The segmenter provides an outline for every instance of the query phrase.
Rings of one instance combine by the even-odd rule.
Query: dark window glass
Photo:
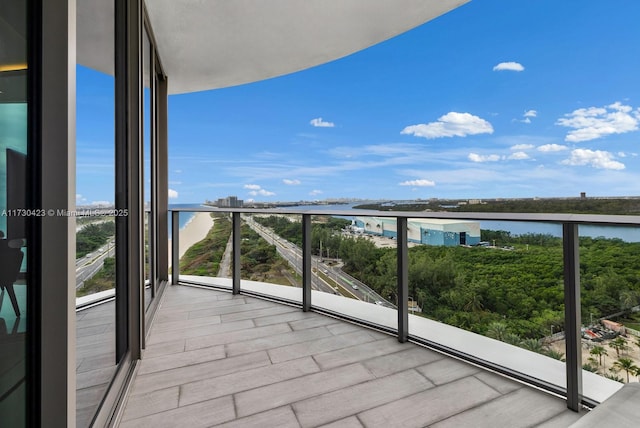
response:
[[[28,123],[27,100],[27,67],[26,0],[0,2],[0,426],[21,427],[26,425],[26,370],[27,297],[28,289],[26,281],[27,266],[26,257],[27,246],[25,202],[27,198],[27,133]]]

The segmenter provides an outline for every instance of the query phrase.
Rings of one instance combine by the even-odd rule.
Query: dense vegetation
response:
[[[180,260],[180,273],[187,275],[212,276],[217,276],[220,262],[224,253],[227,243],[231,234],[232,226],[230,219],[227,216],[211,214],[214,218],[214,225],[205,238],[188,249]]]
[[[111,257],[104,259],[103,268],[94,276],[84,281],[83,285],[77,290],[76,295],[78,297],[107,290],[115,287],[116,280],[115,279],[116,272],[115,263],[115,258]]]
[[[632,199],[623,198],[617,199],[613,198],[601,199],[588,198],[584,199],[574,198],[554,198],[552,199],[526,199],[504,200],[487,200],[480,204],[470,204],[458,205],[459,200],[439,200],[421,201],[409,204],[381,204],[377,203],[360,205],[353,208],[389,211],[440,211],[463,212],[504,212],[537,213],[559,213],[594,214],[636,215],[640,213],[640,198]]]
[[[479,333],[499,336],[493,332],[502,325],[513,341],[540,338],[548,335],[552,328],[559,332],[564,323],[562,239],[544,234],[529,234],[513,236],[507,231],[482,230],[482,241],[495,241],[510,249],[478,247],[449,247],[417,246],[409,249],[409,295],[416,299],[428,317]],[[640,256],[640,244],[620,240],[583,237],[580,241],[582,300],[582,314],[585,325],[596,319],[626,310],[640,303],[640,274],[635,267]],[[323,254],[339,254],[344,264],[343,269],[370,286],[387,300],[395,303],[397,274],[396,250],[387,248],[378,248],[367,238],[344,238],[338,231],[348,222],[340,219],[312,225],[313,250],[317,255],[319,240],[323,241]],[[274,228],[277,234],[293,241],[301,234],[301,223],[281,217],[272,216],[259,219],[262,224]]]
[[[286,262],[278,256],[275,247],[269,244],[250,228],[243,224],[241,228],[241,278],[246,279],[289,285],[296,284],[295,274],[291,270]],[[188,275],[211,276],[217,276],[225,249],[232,232],[232,224],[228,216],[216,215],[214,219],[214,225],[205,238],[188,249],[180,261],[180,273]]]
[[[528,338],[545,337],[552,327],[557,331],[564,322],[562,246],[559,238],[531,235],[528,243],[525,237],[514,238],[515,249],[448,247],[419,246],[409,249],[409,292],[423,307],[427,316],[459,327],[486,334],[491,324],[499,321],[505,324],[509,332]],[[635,269],[640,252],[640,244],[613,240],[580,238],[582,301],[582,316],[586,325],[592,317],[596,319],[631,308],[640,302],[640,273]],[[371,286],[385,298],[395,299],[396,267],[395,249],[378,249],[367,239],[361,238],[354,240],[343,240],[340,248],[345,270]]]
[[[327,257],[336,256],[340,246],[341,236],[336,233],[352,223],[349,220],[327,216],[318,216],[313,219],[311,238],[311,246],[313,255],[319,255],[320,247],[322,246],[323,255],[327,255]],[[254,220],[262,225],[271,228],[278,235],[300,247],[302,246],[302,230],[300,221],[293,221],[286,217],[280,216],[269,216],[267,217],[254,217]]]
[[[257,233],[244,223],[241,228],[241,234],[242,238],[241,247],[241,278],[257,281],[286,285],[299,285],[298,279],[288,263],[278,255],[275,246],[268,243]]]
[[[104,222],[87,224],[76,235],[76,258],[81,258],[106,244],[110,237],[115,235],[115,221],[108,221]]]

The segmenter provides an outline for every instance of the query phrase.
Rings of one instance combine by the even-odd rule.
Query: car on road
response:
[[[375,304],[378,305],[382,306],[383,304],[383,302],[381,301],[375,301]]]
[[[354,290],[358,290],[359,288],[357,285],[353,284],[351,285]]]

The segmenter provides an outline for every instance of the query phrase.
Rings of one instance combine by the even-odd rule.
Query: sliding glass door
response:
[[[27,282],[28,266],[26,256],[29,245],[27,239],[27,220],[31,213],[27,211],[28,187],[27,178],[28,134],[28,91],[27,0],[0,2],[0,426],[22,427],[27,425],[27,387],[28,365],[27,361],[28,307],[27,301],[29,290]]]

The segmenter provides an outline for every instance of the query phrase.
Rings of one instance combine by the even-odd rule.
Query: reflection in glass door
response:
[[[29,244],[27,240],[27,189],[28,106],[27,81],[27,9],[26,0],[17,0],[0,3],[0,426],[21,427],[26,426],[27,329],[27,300],[28,296],[26,255]]]
[[[156,286],[155,264],[156,260],[155,254],[154,229],[155,198],[153,182],[154,176],[152,172],[155,165],[154,154],[154,124],[153,93],[154,89],[153,68],[153,55],[150,41],[146,27],[143,32],[143,133],[143,176],[144,180],[143,191],[143,200],[145,213],[144,220],[144,269],[145,289],[144,296],[145,310],[148,308],[155,296]]]

